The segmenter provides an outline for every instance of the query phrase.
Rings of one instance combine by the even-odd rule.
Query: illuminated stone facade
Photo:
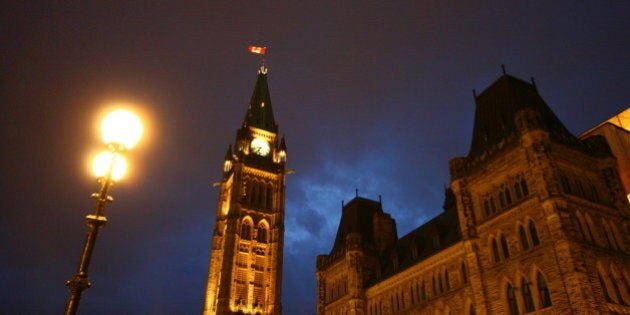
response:
[[[216,215],[216,222],[212,237],[212,247],[203,314],[281,314],[281,292],[284,228],[285,178],[286,150],[284,139],[278,139],[278,127],[274,119],[267,82],[267,71],[263,66],[259,72],[255,88],[242,125],[237,134],[234,147],[230,146],[225,158]]]
[[[580,140],[569,132],[540,97],[535,86],[508,75],[504,75],[474,99],[476,103],[475,123],[470,151],[466,157],[450,160],[451,183],[445,194],[444,212],[401,238],[397,238],[395,222],[382,208],[379,202],[358,197],[342,207],[342,215],[331,253],[317,257],[318,314],[334,315],[341,314],[478,314],[630,314],[629,278],[630,274],[630,208],[622,186],[614,157],[604,139],[598,136]]]

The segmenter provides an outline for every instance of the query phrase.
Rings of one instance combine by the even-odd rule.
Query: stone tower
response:
[[[212,237],[212,245],[203,314],[281,314],[281,293],[284,227],[286,145],[283,139],[278,138],[278,126],[275,122],[267,81],[267,69],[263,66],[259,70],[256,84],[241,127],[237,131],[235,143],[229,146],[225,158],[216,215],[216,222]]]

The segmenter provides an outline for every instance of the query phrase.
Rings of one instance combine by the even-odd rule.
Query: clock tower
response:
[[[283,139],[278,138],[278,126],[275,122],[267,82],[267,70],[263,65],[258,72],[257,81],[242,124],[237,131],[234,146],[230,145],[225,157],[216,214],[216,221],[212,237],[212,245],[203,314],[281,314],[281,293],[284,227],[286,144]]]

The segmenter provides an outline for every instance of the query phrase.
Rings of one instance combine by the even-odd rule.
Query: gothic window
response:
[[[432,290],[433,296],[437,296],[437,288],[436,284],[435,275],[433,275],[432,278]]]
[[[530,220],[529,225],[529,230],[532,243],[532,246],[536,246],[540,244],[539,238],[538,236],[537,229],[534,222]]]
[[[445,278],[445,282],[446,290],[449,291],[450,291],[450,282],[448,270],[445,270],[445,274],[444,272]]]
[[[273,192],[274,192],[272,184],[268,184],[267,189],[267,208],[272,209],[273,205]]]
[[[416,300],[415,302],[416,295],[414,293],[414,286],[413,283],[410,287],[410,291],[411,303],[414,304],[415,304]]]
[[[476,315],[475,309],[473,305],[472,304],[469,306],[469,310],[468,314],[471,315]]]
[[[506,201],[505,196],[503,191],[500,191],[499,194],[499,198],[500,208],[504,208],[506,205]]]
[[[503,253],[503,257],[506,258],[508,258],[510,255],[508,245],[506,239],[504,235],[501,235],[500,241],[501,239],[501,245]]]
[[[522,192],[524,197],[528,196],[529,194],[527,183],[525,179],[521,179],[520,183]]]
[[[524,249],[522,250],[528,250],[530,246],[529,245],[529,244],[525,230],[522,225],[519,224],[519,229],[518,227],[519,232],[519,236],[522,248]]]
[[[493,213],[493,215],[496,211],[495,202],[494,204],[494,199],[492,196],[489,201],[490,205],[491,213]]]
[[[492,248],[492,252],[495,263],[496,262],[500,261],[500,256],[498,246],[496,241],[497,240],[493,238],[492,241],[492,245],[491,243]]]
[[[251,223],[248,221],[243,221],[241,227],[241,231],[240,235],[241,239],[250,240],[251,240],[252,236],[252,230]]]
[[[535,310],[533,301],[529,284],[526,280],[525,278],[521,278],[521,286],[522,296],[525,308],[525,313],[532,312]]]
[[[489,200],[485,200],[484,203],[484,213],[486,217],[489,217],[491,214],[490,209]]]
[[[613,274],[610,275],[611,283],[618,301],[618,304],[625,305],[626,305],[623,295],[621,292],[619,285],[616,278]]]
[[[267,229],[262,224],[258,226],[257,233],[257,241],[261,243],[267,243],[268,241]]]
[[[594,225],[590,216],[587,212],[584,218],[584,220],[586,224],[587,231],[592,242],[596,244],[597,243],[597,239],[593,236],[595,236],[594,231],[595,231],[593,225]]]
[[[541,272],[538,272],[537,277],[537,285],[540,304],[540,308],[545,308],[551,306],[552,304],[548,287],[546,282]]]
[[[571,186],[568,179],[566,175],[562,174],[561,173],[560,178],[562,187],[564,192],[567,193],[571,194],[572,192]]]
[[[421,284],[420,291],[420,299],[422,300],[426,300],[426,288],[424,280],[423,280]]]
[[[506,202],[508,205],[512,203],[512,199],[511,194],[508,188],[507,187],[504,191],[506,200]]]
[[[259,182],[257,186],[257,197],[256,204],[259,206],[263,206],[264,204],[264,198],[266,194],[266,186],[264,183],[260,182]]]
[[[603,277],[602,276],[600,271],[598,271],[598,278],[606,301],[608,302],[612,302],[612,300],[610,297],[606,283]]]
[[[585,196],[585,192],[582,184],[580,180],[575,180],[575,185],[577,188],[577,192],[579,195],[584,197]]]
[[[443,277],[442,273],[438,274],[439,291],[440,294],[444,292]]]
[[[516,183],[515,183],[513,187],[514,187],[515,195],[517,200],[521,199],[523,196],[520,183],[518,182]]]
[[[462,283],[466,284],[467,282],[468,284],[468,274],[466,266],[464,262],[462,262],[460,268],[461,266]]]
[[[516,298],[514,289],[511,284],[508,284],[506,288],[506,294],[509,313],[511,315],[518,315],[520,314]]]

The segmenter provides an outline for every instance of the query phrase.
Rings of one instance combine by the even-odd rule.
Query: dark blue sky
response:
[[[357,187],[362,197],[376,199],[382,194],[384,209],[396,218],[400,236],[441,211],[444,187],[449,181],[447,161],[468,152],[474,116],[473,88],[480,92],[501,75],[500,65],[505,63],[508,73],[526,80],[534,75],[541,95],[572,132],[578,134],[630,106],[630,5],[629,1],[401,1],[395,3],[342,1],[100,2],[4,3],[0,15],[0,145],[1,149],[0,218],[0,314],[61,313],[68,292],[63,284],[75,270],[86,229],[82,218],[92,210],[89,195],[99,188],[86,169],[86,156],[101,143],[93,127],[106,102],[119,99],[136,101],[150,120],[149,137],[129,155],[131,175],[111,190],[116,201],[105,209],[109,221],[98,239],[89,274],[93,286],[85,294],[79,310],[86,314],[198,314],[202,306],[217,194],[211,183],[220,180],[221,164],[228,144],[233,143],[254,85],[260,60],[246,51],[248,44],[268,46],[269,83],[276,120],[287,139],[289,168],[296,170],[288,179],[287,190],[283,299],[285,314],[315,313],[315,256],[330,251],[340,213],[341,201],[353,198]]]

